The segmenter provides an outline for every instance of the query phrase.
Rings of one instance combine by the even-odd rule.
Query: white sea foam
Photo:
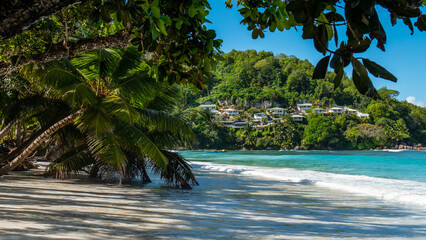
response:
[[[353,175],[339,174],[306,170],[302,170],[287,168],[278,168],[250,166],[223,164],[219,164],[204,162],[192,162],[194,168],[205,170],[239,174],[294,183],[307,184],[311,184],[320,187],[343,191],[395,202],[412,205],[420,206],[426,210],[426,183],[416,181],[389,179],[357,175]]]

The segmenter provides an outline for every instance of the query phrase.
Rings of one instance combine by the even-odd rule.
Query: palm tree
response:
[[[20,72],[27,78],[42,97],[50,101],[63,103],[68,114],[38,133],[37,137],[23,150],[0,169],[0,175],[3,175],[17,166],[25,159],[42,143],[53,137],[63,143],[64,153],[49,165],[49,169],[60,177],[66,177],[70,172],[87,171],[93,176],[110,176],[118,173],[120,182],[129,180],[139,174],[144,182],[149,182],[146,167],[150,167],[163,178],[179,187],[190,188],[190,184],[197,184],[194,176],[188,163],[176,153],[163,150],[177,144],[189,144],[195,136],[185,122],[185,117],[181,115],[174,115],[170,113],[175,107],[180,93],[178,87],[162,82],[158,82],[149,75],[150,68],[136,49],[131,47],[124,50],[114,50],[106,49],[82,54],[71,60],[65,59],[40,66],[31,66]],[[70,133],[74,134],[72,142],[68,140]],[[7,117],[11,122],[13,117]]]

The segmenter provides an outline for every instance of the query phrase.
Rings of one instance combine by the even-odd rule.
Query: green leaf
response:
[[[344,73],[343,67],[343,63],[339,60],[336,64],[335,72],[337,73],[334,79],[333,78],[334,86],[334,90],[336,90],[339,86],[343,77]]]
[[[269,27],[269,31],[272,32],[274,32],[276,30],[277,26],[276,22],[273,21],[270,25]]]
[[[329,65],[330,56],[325,56],[327,57],[322,58],[318,63],[315,68],[314,71],[312,79],[324,79],[326,75],[327,71],[328,63]]]
[[[415,34],[414,33],[414,28],[410,18],[404,17],[403,18],[404,25],[405,23],[409,28],[411,31],[411,35]]]
[[[195,5],[191,5],[188,10],[188,14],[191,18],[195,16],[197,13],[197,9],[193,6]]]
[[[154,6],[151,7],[151,12],[154,17],[158,19],[159,19],[161,15],[160,10],[158,7]]]
[[[157,25],[161,32],[163,34],[167,36],[167,33],[163,20],[161,19],[160,18]]]
[[[175,25],[177,30],[180,30],[182,26],[183,22],[184,21],[180,20],[176,22]]]
[[[257,39],[259,35],[258,29],[254,29],[252,32],[252,37],[253,39]]]
[[[371,41],[367,36],[365,39],[358,42],[354,42],[349,45],[352,46],[352,49],[354,53],[359,53],[364,52],[370,47]]]
[[[316,49],[324,55],[327,53],[328,43],[328,36],[326,28],[324,25],[319,25],[316,31],[316,35],[314,38],[314,45]]]
[[[163,20],[165,24],[169,26],[172,25],[172,21],[171,20],[168,16],[163,15],[159,18],[162,20]]]
[[[362,65],[363,64],[353,57],[351,57],[351,60],[353,68],[353,75],[352,77],[355,85],[360,93],[376,99],[380,98],[368,75],[367,69]]]
[[[423,15],[419,16],[415,24],[414,25],[421,31],[425,31],[426,29],[426,16],[425,14],[421,14]]]
[[[351,57],[351,61],[353,68],[353,80],[355,84],[356,87],[361,94],[366,94],[368,90],[368,81],[370,81],[369,76],[368,78],[368,73],[366,69],[363,65],[361,65],[363,64],[353,57]]]
[[[383,67],[372,61],[368,59],[364,58],[363,59],[363,63],[370,73],[376,77],[384,78],[385,79],[395,82],[397,82],[397,78]]]
[[[332,27],[329,23],[328,19],[326,17],[323,12],[322,12],[318,18],[317,17],[318,25],[323,25],[327,28],[326,29],[328,40],[331,40],[333,36],[333,31]]]
[[[335,12],[328,12],[330,13],[326,13],[325,16],[329,22],[334,22],[345,21],[344,17],[341,15]]]

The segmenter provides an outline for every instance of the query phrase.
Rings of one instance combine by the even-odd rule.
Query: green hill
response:
[[[218,63],[218,66],[204,90],[196,92],[189,88],[183,88],[184,95],[183,108],[194,108],[206,101],[211,101],[221,107],[232,107],[241,111],[242,115],[238,120],[250,120],[250,114],[265,111],[264,106],[284,107],[291,111],[301,102],[310,102],[317,107],[346,106],[369,114],[370,118],[362,119],[346,114],[339,116],[332,115],[328,117],[318,116],[311,114],[306,115],[307,121],[299,123],[294,122],[289,118],[285,118],[275,124],[259,129],[254,128],[248,125],[243,129],[226,128],[218,121],[211,122],[200,119],[193,119],[198,141],[197,148],[251,148],[255,149],[274,148],[292,148],[297,145],[309,149],[363,149],[384,146],[389,147],[403,143],[411,144],[426,144],[426,109],[394,98],[399,95],[398,91],[383,88],[378,90],[381,99],[375,100],[359,94],[352,81],[345,76],[341,84],[335,90],[333,80],[335,73],[329,72],[325,79],[312,80],[314,66],[306,60],[301,60],[293,56],[288,56],[281,54],[275,56],[270,52],[258,52],[254,50],[240,51],[235,50],[223,55],[224,60]]]

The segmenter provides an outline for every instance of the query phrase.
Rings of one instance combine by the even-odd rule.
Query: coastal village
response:
[[[256,128],[261,128],[266,127],[276,122],[282,121],[287,115],[291,115],[292,120],[298,122],[303,122],[307,115],[314,112],[319,115],[325,116],[329,116],[333,114],[338,115],[345,114],[343,113],[353,114],[361,118],[365,118],[369,117],[369,114],[360,112],[359,110],[354,109],[344,106],[338,106],[334,104],[332,107],[327,108],[323,108],[315,106],[311,103],[307,102],[298,104],[295,108],[291,108],[273,107],[271,102],[267,101],[264,102],[258,112],[254,113],[233,108],[227,107],[220,108],[218,104],[216,104],[211,101],[206,101],[198,107],[202,109],[209,111],[216,120],[224,124],[225,127],[236,128],[234,129],[244,128],[248,124]]]

